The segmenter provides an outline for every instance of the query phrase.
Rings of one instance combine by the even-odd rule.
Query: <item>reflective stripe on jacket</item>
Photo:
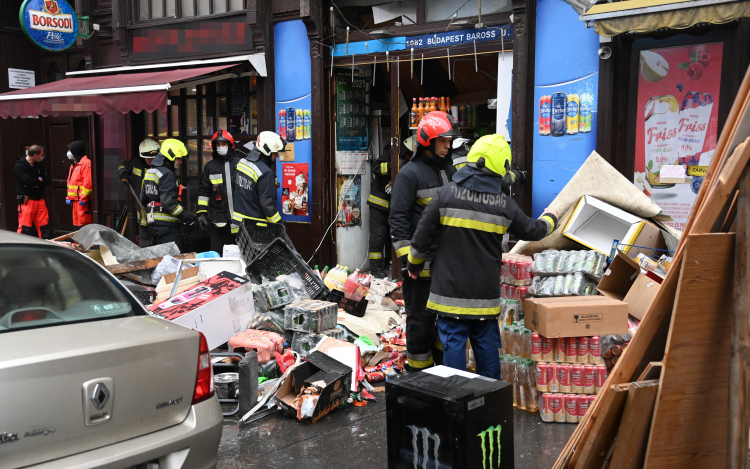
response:
[[[439,238],[440,243],[435,252],[432,267],[432,280],[427,309],[444,316],[485,319],[497,317],[501,311],[500,279],[502,262],[502,238],[507,231],[517,238],[530,241],[542,239],[553,231],[558,222],[554,215],[546,214],[540,219],[532,219],[524,214],[514,200],[504,194],[490,194],[469,190],[453,182],[439,190],[423,213],[411,243],[408,256],[409,270],[415,273],[421,271],[431,247]]]
[[[221,228],[228,223],[232,224],[232,231],[236,233],[240,227],[232,222],[232,214],[229,206],[230,194],[232,183],[236,176],[236,168],[241,160],[242,153],[235,151],[233,158],[223,161],[215,158],[205,164],[198,189],[198,201],[197,214],[206,213],[210,221]]]
[[[153,211],[155,224],[169,224],[182,223],[183,219],[187,216],[187,212],[178,202],[179,190],[176,176],[172,170],[163,164],[163,156],[158,153],[151,167],[146,172],[140,197],[141,202],[146,208],[149,213]],[[155,204],[161,204],[156,207]]]
[[[236,166],[234,185],[234,208],[233,219],[235,223],[241,224],[244,219],[250,219],[258,221],[278,223],[282,220],[277,209],[276,177],[266,162],[259,158],[253,162],[248,158],[243,158]],[[251,152],[259,152],[255,148]]]

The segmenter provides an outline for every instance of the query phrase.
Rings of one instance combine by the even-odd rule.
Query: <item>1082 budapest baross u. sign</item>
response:
[[[78,35],[78,20],[74,10],[65,0],[24,0],[19,13],[19,20],[26,35],[38,46],[49,51],[62,51],[73,45]]]

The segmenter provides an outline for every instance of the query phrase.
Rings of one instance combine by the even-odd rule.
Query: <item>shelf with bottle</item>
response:
[[[435,111],[440,111],[450,113],[450,97],[420,97],[418,98],[412,98],[413,104],[409,114],[409,121],[410,129],[417,129],[420,122],[424,115]],[[416,104],[418,100],[420,104]]]

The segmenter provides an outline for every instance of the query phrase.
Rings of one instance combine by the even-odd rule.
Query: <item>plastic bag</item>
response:
[[[294,296],[294,301],[300,301],[308,299],[311,299],[310,295],[306,292],[305,284],[301,276],[297,273],[293,273],[288,275],[281,275],[275,278],[278,281],[286,281],[291,288],[292,292]]]
[[[257,288],[253,287],[256,304],[265,302],[265,309],[270,310],[282,307],[295,301],[293,290],[287,280],[275,281],[262,284]],[[260,308],[263,309],[263,304]]]
[[[161,262],[157,266],[152,273],[151,279],[154,285],[158,284],[161,278],[166,275],[177,272],[180,260],[168,255],[163,257]],[[183,262],[183,270],[184,270],[193,266]]]
[[[270,310],[268,311],[264,311],[256,312],[251,318],[248,325],[248,329],[253,329],[274,332],[283,335],[285,330],[284,327],[285,315],[283,310]]]

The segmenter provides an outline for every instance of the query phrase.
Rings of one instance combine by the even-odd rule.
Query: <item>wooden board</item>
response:
[[[619,429],[615,440],[613,454],[610,464],[610,469],[637,469],[643,466],[655,401],[659,383],[658,379],[634,382],[629,388]],[[659,367],[654,367],[649,370],[661,369]]]
[[[576,469],[599,469],[604,462],[611,446],[618,427],[630,384],[611,386],[602,403],[601,412],[589,419],[592,430],[591,437],[587,439],[575,466]]]
[[[106,267],[109,272],[116,275],[141,270],[154,268],[161,262],[162,258],[151,259],[114,265]],[[191,253],[187,253],[174,255],[173,257],[177,259],[194,259],[196,252]]]
[[[731,295],[727,291],[732,284],[735,235],[718,233],[688,236],[668,339],[662,375],[651,427],[645,467],[662,469],[692,467],[726,468],[726,453],[728,421],[728,391],[731,323],[727,316],[732,304]]]
[[[662,369],[663,365],[661,362],[650,362],[646,367],[642,374],[639,376],[638,381],[645,381],[649,380],[660,379]]]

